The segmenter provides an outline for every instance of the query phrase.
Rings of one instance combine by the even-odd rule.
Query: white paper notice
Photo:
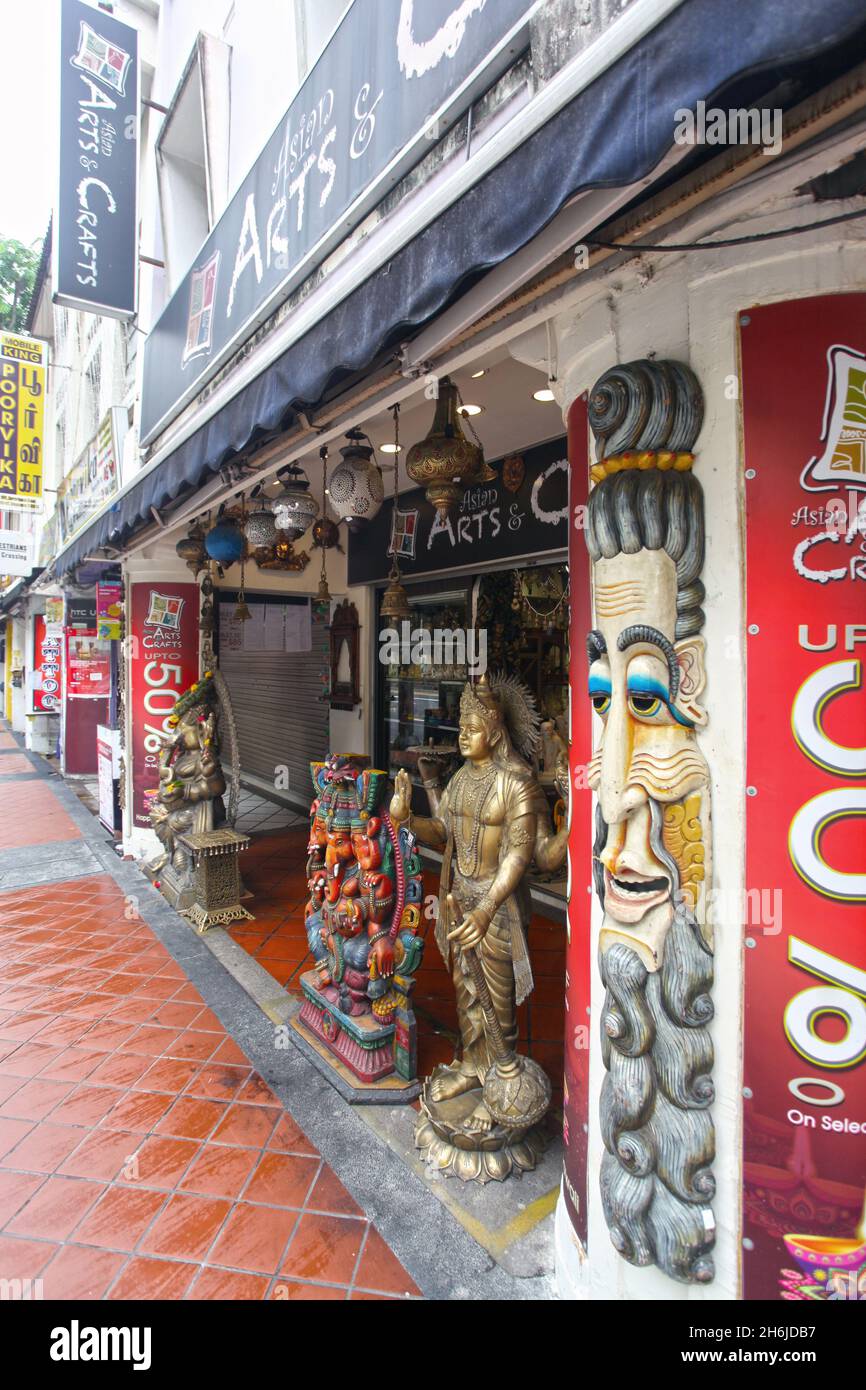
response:
[[[311,608],[309,600],[302,605],[295,604],[287,605],[285,609],[285,651],[305,652],[310,651],[312,646],[311,619]]]
[[[221,603],[219,609],[220,618],[219,629],[220,651],[225,652],[242,650],[243,645],[243,624],[233,621],[233,614],[234,610],[231,605]]]
[[[284,618],[285,606],[281,603],[268,603],[265,608],[264,645],[266,651],[281,651],[285,649]]]
[[[251,617],[243,623],[243,647],[245,651],[261,651],[265,649],[265,619],[266,605],[261,603],[250,604]]]

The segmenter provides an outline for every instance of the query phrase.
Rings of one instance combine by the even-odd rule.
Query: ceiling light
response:
[[[476,371],[471,374],[471,379],[477,379],[482,377],[486,374],[489,369],[483,368]]]
[[[386,443],[380,446],[380,452],[388,454],[394,454],[402,452],[402,445],[391,443]]]
[[[537,401],[543,403],[547,403],[555,401],[555,394],[549,387],[540,389],[534,392],[532,397]]]
[[[484,408],[482,406],[475,404],[463,404],[458,407],[458,413],[468,416],[474,416],[482,413]]]

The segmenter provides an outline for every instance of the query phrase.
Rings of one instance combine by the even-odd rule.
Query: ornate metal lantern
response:
[[[346,433],[350,443],[340,450],[342,461],[331,475],[329,493],[330,503],[340,520],[345,520],[351,530],[357,530],[365,522],[372,520],[380,510],[384,499],[384,490],[381,472],[373,460],[373,448],[361,442],[364,437],[360,431],[351,430]]]
[[[281,490],[269,501],[273,511],[275,526],[290,541],[298,540],[309,528],[317,513],[317,507],[309,489],[309,485],[303,472],[297,465],[293,465],[285,471],[285,477],[281,478]]]
[[[277,527],[272,504],[267,498],[259,497],[252,502],[247,514],[244,533],[251,548],[266,547],[273,546],[277,537]]]
[[[205,546],[205,531],[200,522],[196,521],[190,529],[187,535],[176,543],[176,553],[182,559],[195,576],[207,566],[208,556]]]
[[[460,398],[457,387],[447,376],[439,382],[439,392],[433,423],[426,437],[410,449],[407,456],[407,471],[412,480],[426,488],[426,496],[441,516],[446,516],[462,496],[463,486],[491,479],[496,476],[486,464],[480,443],[472,443],[463,432],[458,407]]]

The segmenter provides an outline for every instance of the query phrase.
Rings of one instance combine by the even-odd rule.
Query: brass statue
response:
[[[435,939],[454,981],[461,1038],[460,1054],[451,1064],[438,1066],[424,1087],[415,1143],[444,1171],[484,1182],[534,1167],[545,1143],[538,1127],[550,1103],[550,1083],[533,1061],[516,1056],[517,1008],[534,988],[526,938],[530,902],[524,879],[533,857],[541,868],[553,869],[565,861],[567,829],[552,833],[544,794],[529,764],[537,743],[539,721],[531,694],[514,677],[482,678],[475,687],[467,683],[461,700],[459,746],[465,762],[442,791],[434,777],[436,763],[419,756],[419,769],[433,815],[424,817],[411,814],[411,783],[405,770],[397,774],[390,813],[394,823],[406,823],[419,840],[444,852]]]

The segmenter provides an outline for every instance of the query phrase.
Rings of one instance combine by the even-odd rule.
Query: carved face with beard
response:
[[[699,701],[705,683],[703,638],[676,639],[676,566],[664,550],[643,550],[596,562],[594,591],[597,626],[588,637],[590,699],[602,723],[596,753],[589,765],[589,784],[598,794],[600,815],[605,827],[603,844],[596,848],[600,892],[605,914],[601,950],[619,939],[629,943],[652,972],[661,964],[665,938],[678,902],[695,907],[708,870],[708,767],[696,741],[695,730],[707,721]],[[693,813],[684,832],[685,806]]]
[[[692,374],[679,364],[640,362],[616,368],[599,381],[591,397],[590,421],[601,442],[588,509],[587,543],[593,563],[594,627],[588,637],[589,695],[599,720],[588,780],[598,796],[593,877],[604,910],[598,962],[606,992],[602,1021],[602,1053],[607,1072],[601,1092],[602,1201],[613,1244],[624,1258],[637,1265],[655,1264],[676,1280],[703,1283],[712,1280],[714,1131],[711,1119],[713,1049],[707,1026],[712,1018],[712,937],[705,909],[710,867],[709,769],[696,738],[706,719],[701,700],[705,684],[701,571],[704,545],[703,496],[691,470],[690,448],[700,427],[700,391]],[[618,449],[641,446],[644,452],[619,454]]]

